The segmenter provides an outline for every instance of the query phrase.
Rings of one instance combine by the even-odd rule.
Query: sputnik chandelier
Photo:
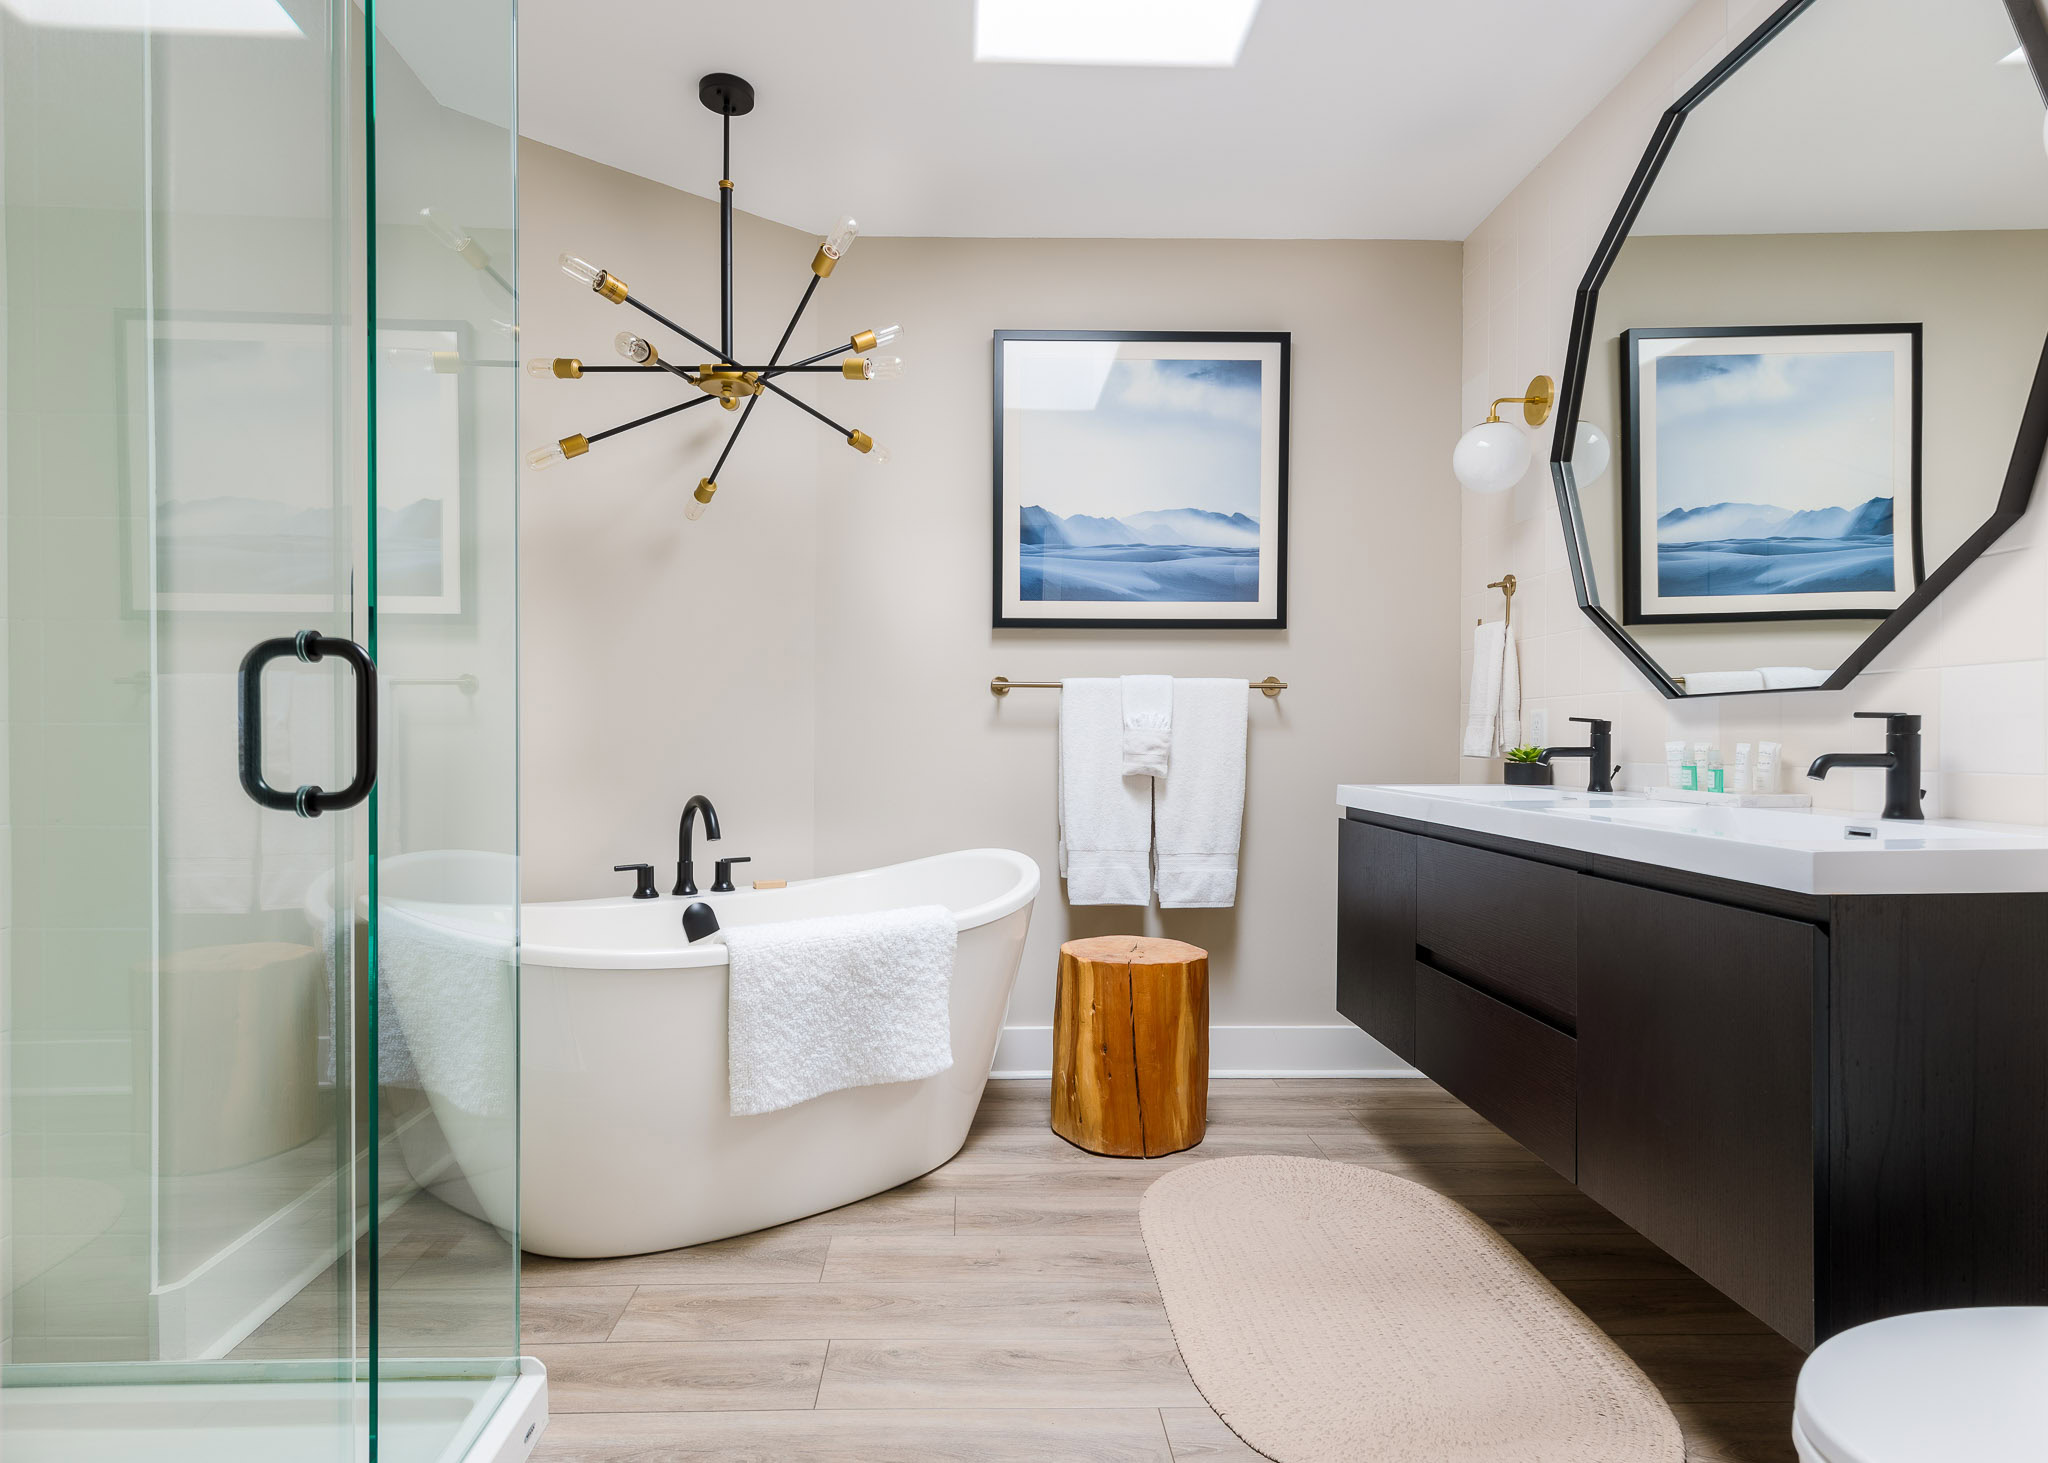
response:
[[[763,393],[777,395],[825,424],[856,450],[886,462],[888,453],[863,431],[843,426],[778,384],[778,378],[794,374],[833,373],[857,381],[893,379],[903,373],[899,357],[872,354],[901,336],[901,327],[894,324],[860,332],[844,344],[785,365],[781,357],[815,291],[850,248],[859,230],[853,218],[842,217],[822,242],[811,264],[812,277],[767,364],[747,366],[734,355],[732,117],[747,115],[754,107],[754,89],[747,81],[728,73],[712,73],[699,80],[699,99],[706,108],[722,118],[724,175],[719,181],[721,214],[721,342],[716,347],[634,296],[625,281],[569,253],[560,256],[562,270],[609,302],[630,306],[717,360],[685,366],[664,360],[653,343],[630,331],[620,331],[613,343],[626,365],[590,365],[571,357],[528,361],[527,372],[537,378],[573,380],[598,372],[668,372],[703,394],[603,431],[573,434],[527,454],[528,466],[540,470],[583,455],[601,441],[716,399],[724,409],[742,411],[709,474],[700,480],[686,508],[686,518],[700,519],[716,493],[718,476]]]

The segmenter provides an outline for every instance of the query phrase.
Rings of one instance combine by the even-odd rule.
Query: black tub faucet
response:
[[[1559,757],[1583,757],[1589,760],[1589,777],[1587,792],[1609,794],[1613,793],[1612,774],[1619,768],[1612,764],[1611,721],[1592,717],[1571,717],[1570,721],[1586,723],[1590,728],[1590,745],[1583,747],[1556,747],[1545,749],[1542,760],[1547,763]]]
[[[706,796],[699,794],[691,797],[683,810],[679,826],[677,880],[673,892],[676,896],[694,896],[700,892],[693,878],[692,845],[693,827],[697,813],[702,811],[706,838],[717,841],[721,836],[716,810]]]
[[[1860,719],[1881,719],[1887,723],[1886,750],[1880,753],[1828,753],[1814,759],[1807,774],[1810,779],[1821,780],[1835,767],[1880,768],[1887,770],[1883,819],[1924,821],[1921,781],[1922,765],[1921,716],[1903,713],[1863,712],[1853,714]]]

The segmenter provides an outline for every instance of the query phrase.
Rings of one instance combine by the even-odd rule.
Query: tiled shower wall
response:
[[[1543,710],[1553,746],[1584,740],[1571,715],[1612,719],[1623,788],[1662,784],[1664,741],[1714,739],[1726,754],[1736,741],[1782,741],[1785,789],[1812,791],[1819,806],[1874,812],[1882,803],[1882,773],[1861,771],[1808,784],[1798,771],[1823,751],[1877,748],[1881,729],[1849,718],[1857,710],[1902,710],[1924,716],[1930,815],[2048,824],[2048,536],[2042,529],[2048,485],[2037,491],[2034,509],[1936,601],[1849,689],[1666,701],[1612,646],[1576,606],[1547,466],[1551,427],[1536,432],[1536,461],[1523,481],[1505,495],[1464,494],[1462,549],[1463,687],[1470,682],[1470,628],[1478,617],[1498,618],[1501,597],[1483,586],[1512,571],[1520,580],[1513,616],[1522,660],[1525,713]],[[1477,423],[1492,398],[1521,393],[1531,375],[1561,375],[1574,295],[1597,243],[1663,111],[1775,8],[1776,0],[1702,0],[1467,239],[1464,259],[1463,420]],[[1499,780],[1496,762],[1465,759],[1460,774],[1468,781]],[[1558,780],[1583,784],[1583,764],[1560,764]]]

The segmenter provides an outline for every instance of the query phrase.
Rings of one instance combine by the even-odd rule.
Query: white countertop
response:
[[[1935,820],[1907,822],[1821,812],[1676,804],[1628,794],[1599,795],[1573,789],[1476,785],[1339,785],[1338,810],[1355,809],[1800,893],[1818,895],[2025,892],[2048,891],[2048,828]]]

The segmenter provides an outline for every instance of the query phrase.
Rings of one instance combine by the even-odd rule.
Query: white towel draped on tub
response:
[[[1504,622],[1486,622],[1475,628],[1472,676],[1462,754],[1468,757],[1490,757],[1500,755],[1518,745],[1521,734],[1521,692],[1518,657],[1509,626]]]
[[[728,1047],[730,1111],[735,1117],[773,1112],[843,1088],[925,1079],[951,1067],[950,990],[957,939],[956,919],[946,907],[929,906],[729,928],[724,933],[729,959]]]
[[[1063,681],[1059,717],[1059,868],[1067,882],[1070,905],[1146,905],[1150,904],[1153,782],[1149,776],[1123,776],[1123,690],[1119,678],[1082,678]]]
[[[1227,908],[1234,904],[1244,803],[1248,684],[1244,679],[1177,679],[1173,684],[1171,772],[1157,782],[1158,893],[1160,908]]]
[[[1125,676],[1120,678],[1122,717],[1121,769],[1124,776],[1166,776],[1169,770],[1173,714],[1174,680],[1166,676]]]

